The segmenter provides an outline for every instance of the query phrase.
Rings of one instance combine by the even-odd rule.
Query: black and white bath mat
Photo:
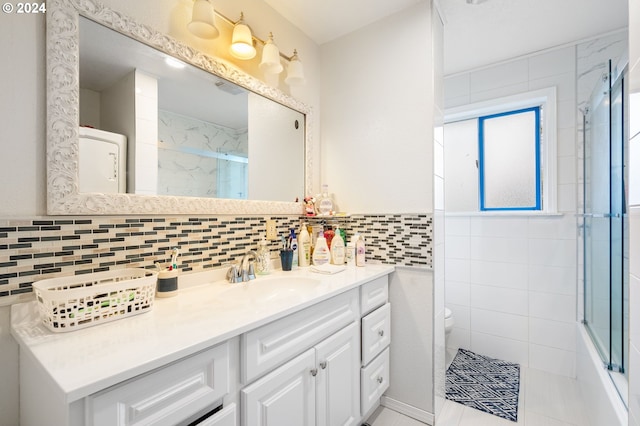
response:
[[[472,408],[476,409],[516,422],[517,418],[517,412],[520,377],[520,365],[480,355],[468,350],[459,349],[454,359],[446,372],[446,398]]]

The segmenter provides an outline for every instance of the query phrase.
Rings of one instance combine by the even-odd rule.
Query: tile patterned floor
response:
[[[586,426],[591,425],[584,415],[585,411],[580,396],[580,392],[576,380],[533,369],[521,367],[521,382],[519,399],[518,422],[512,422],[447,400],[439,417],[436,422],[436,426]],[[388,409],[382,407],[367,421],[373,426],[424,426],[423,423]]]

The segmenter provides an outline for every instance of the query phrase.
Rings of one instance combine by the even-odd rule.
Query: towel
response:
[[[333,274],[344,271],[347,268],[344,266],[328,264],[327,262],[327,264],[319,265],[314,265],[309,268],[313,272],[325,274]]]

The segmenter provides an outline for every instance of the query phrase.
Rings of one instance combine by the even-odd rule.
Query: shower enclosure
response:
[[[628,370],[628,259],[626,247],[628,243],[628,228],[626,220],[625,156],[627,144],[625,130],[626,105],[624,72],[612,72],[610,62],[607,71],[603,75],[593,93],[584,115],[584,212],[583,216],[584,254],[584,323],[599,353],[605,367],[612,372],[619,373],[611,375],[621,396],[626,400],[626,391],[620,377],[626,377]]]

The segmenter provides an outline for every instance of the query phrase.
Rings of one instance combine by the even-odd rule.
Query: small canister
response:
[[[178,289],[178,271],[175,269],[166,269],[159,272],[158,277],[156,293],[156,297],[172,297],[177,295]]]

